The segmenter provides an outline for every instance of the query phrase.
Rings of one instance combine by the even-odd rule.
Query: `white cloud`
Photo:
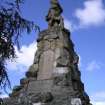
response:
[[[65,19],[64,18],[64,22],[65,28],[69,29],[71,32],[73,29],[73,24],[69,21],[71,20]]]
[[[76,25],[70,20],[66,18],[64,20],[64,25],[66,29],[70,30],[70,32],[72,32],[80,28]]]
[[[93,100],[92,104],[95,105],[105,105],[105,101],[96,101],[94,102]]]
[[[101,65],[102,67],[101,63],[99,63],[95,61],[91,61],[87,66],[86,70],[90,71],[97,70],[101,69]]]
[[[95,26],[102,25],[105,21],[105,11],[104,7],[103,2],[102,0],[87,0],[89,1],[85,1],[84,4],[84,8],[79,8],[75,11],[75,15],[79,21],[80,27],[89,26],[94,25]]]
[[[0,98],[7,98],[9,96],[6,94],[0,94]]]
[[[82,59],[80,55],[78,53],[79,59],[78,65],[81,69],[82,65]]]
[[[100,91],[102,92],[97,92],[92,95],[91,98],[93,101],[91,103],[94,105],[105,105],[105,91]]]
[[[34,42],[29,45],[28,46],[24,45],[21,47],[20,52],[17,48],[16,46],[15,48],[17,57],[15,61],[11,62],[12,61],[7,61],[7,68],[9,68],[9,70],[22,70],[23,72],[27,70],[25,69],[29,69],[28,68],[33,62],[35,52],[37,48],[36,43],[37,42]]]
[[[105,99],[105,91],[100,91],[102,92],[97,92],[92,95],[91,96],[92,100],[97,101],[104,101]]]

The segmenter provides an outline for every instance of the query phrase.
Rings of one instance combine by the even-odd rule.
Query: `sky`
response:
[[[64,10],[62,15],[64,18],[65,27],[70,30],[71,34],[71,38],[73,42],[75,45],[75,51],[76,51],[80,58],[79,68],[81,72],[82,83],[83,81],[85,88],[85,89],[90,98],[93,105],[105,105],[105,0],[59,0],[60,3],[63,9]],[[16,53],[18,58],[13,61],[14,62],[8,61],[7,62],[8,74],[11,81],[11,83],[12,87],[19,84],[20,79],[24,77],[25,73],[33,62],[34,56],[34,54],[37,49],[37,45],[36,40],[38,36],[38,32],[32,31],[30,35],[29,34],[28,36],[26,32],[23,32],[21,37],[20,38],[20,43],[21,47],[20,51],[18,51],[16,46],[15,45]],[[47,29],[47,22],[45,21],[45,17],[47,14],[48,10],[50,6],[49,0],[26,0],[21,6],[21,15],[25,18],[29,20],[33,21],[38,25],[39,25],[41,30]],[[6,96],[5,92],[2,96]]]

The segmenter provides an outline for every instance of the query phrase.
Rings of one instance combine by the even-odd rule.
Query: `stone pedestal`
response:
[[[63,30],[59,27],[55,27],[47,30],[45,30],[39,33],[39,36],[37,42],[37,46],[38,48],[35,55],[35,59],[32,66],[30,66],[30,67],[26,74],[26,78],[21,79],[20,83],[21,85],[14,88],[14,89],[11,95],[10,94],[11,97],[8,102],[8,105],[11,105],[12,99],[14,100],[14,103],[19,103],[15,105],[23,105],[21,104],[28,105],[32,105],[32,103],[36,104],[39,103],[43,103],[40,105],[90,105],[90,101],[88,96],[85,92],[83,83],[81,81],[81,77],[80,79],[81,74],[78,68],[78,57],[74,50],[74,46],[70,38],[70,33],[68,30],[64,29]],[[75,104],[76,99],[80,100],[81,104]]]

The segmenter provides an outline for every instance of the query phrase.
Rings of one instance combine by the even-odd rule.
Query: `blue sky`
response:
[[[94,105],[105,105],[105,75],[104,77],[105,69],[105,0],[59,0],[59,1],[62,6],[64,11],[62,15],[64,17],[65,21],[65,27],[69,29],[71,32],[71,37],[75,45],[75,49],[78,54],[80,57],[80,62],[79,66],[82,76],[81,78],[85,85],[85,89],[89,96],[93,104]],[[15,61],[11,63],[9,60],[7,66],[9,68],[8,72],[12,85],[13,86],[19,84],[20,79],[23,77],[25,73],[28,69],[31,64],[32,64],[34,56],[34,52],[36,51],[36,38],[38,37],[38,33],[34,31],[29,35],[28,35],[24,32],[21,34],[24,35],[20,38],[21,50],[23,52],[19,52],[16,46],[16,53],[18,57]],[[45,17],[47,13],[50,6],[49,0],[26,0],[24,4],[22,4],[21,8],[22,16],[27,19],[35,22],[36,24],[40,26],[41,30],[45,29],[47,28],[47,24],[45,20]]]

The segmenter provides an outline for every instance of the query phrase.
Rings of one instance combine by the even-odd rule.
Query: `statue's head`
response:
[[[57,4],[58,2],[58,0],[51,0],[51,4]]]
[[[51,8],[57,11],[59,11],[59,13],[62,13],[63,11],[58,1],[59,0],[51,0]]]

